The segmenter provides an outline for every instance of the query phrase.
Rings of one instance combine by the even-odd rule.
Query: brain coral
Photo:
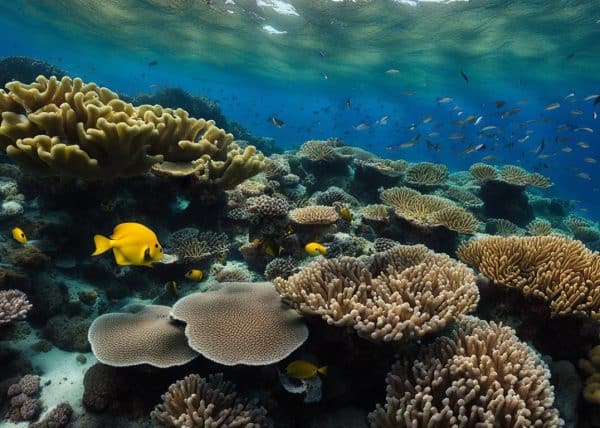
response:
[[[170,320],[169,315],[171,308],[166,306],[148,305],[141,308],[137,307],[138,312],[130,313],[110,313],[99,316],[91,325],[88,332],[88,338],[94,354],[99,361],[105,364],[118,367],[142,364],[148,364],[158,367],[168,367],[185,364],[195,358],[197,354],[188,345],[182,328]]]
[[[267,365],[280,361],[301,345],[308,338],[308,330],[294,311],[283,307],[278,294],[271,283],[220,283],[221,287],[215,291],[191,294],[181,299],[172,307],[172,318],[186,323],[185,333],[191,347],[207,358],[225,365],[245,364],[250,365]]]
[[[223,380],[223,374],[210,374],[207,380],[195,374],[189,375],[170,386],[168,390],[162,397],[163,403],[157,405],[151,414],[152,421],[157,427],[214,428],[242,427],[247,428],[266,428],[272,426],[271,421],[266,417],[267,411],[253,400],[249,401],[238,396],[233,383]]]
[[[360,336],[374,340],[393,341],[420,336],[443,329],[460,315],[475,309],[479,297],[474,274],[469,268],[445,255],[434,253],[422,245],[412,246],[399,245],[385,252],[378,253],[366,259],[347,257],[319,260],[305,267],[287,279],[278,278],[274,280],[277,291],[301,313],[319,315],[330,324],[340,326],[353,326]]]
[[[84,178],[109,178],[136,175],[148,172],[155,165],[165,161],[165,165],[156,168],[157,173],[177,176],[194,174],[200,181],[208,181],[222,188],[229,188],[264,169],[263,157],[252,145],[242,151],[233,141],[233,136],[215,126],[214,121],[191,118],[185,110],[146,105],[136,107],[121,100],[114,92],[91,83],[86,84],[79,79],[64,77],[59,81],[54,77],[39,76],[33,84],[11,82],[6,85],[8,92],[0,91],[0,145],[15,162],[25,169],[44,175],[70,176]]]
[[[479,226],[479,222],[472,214],[448,199],[431,195],[424,195],[415,190],[404,187],[396,187],[384,190],[380,193],[380,197],[383,203],[392,207],[397,217],[402,218],[420,227],[428,228],[433,227],[442,226],[460,233],[471,234],[475,233]]]
[[[582,243],[563,236],[548,236],[518,237],[499,237],[495,236],[472,240],[462,245],[457,252],[457,256],[464,262],[473,266],[495,283],[506,287],[519,289],[525,296],[534,296],[542,299],[548,303],[552,314],[561,316],[580,315],[600,318],[600,255],[589,250]]]
[[[421,347],[415,358],[405,358],[395,363],[387,377],[387,404],[383,407],[379,406],[369,416],[370,427],[497,427],[558,427],[564,424],[554,406],[554,392],[549,380],[550,376],[549,370],[539,354],[517,338],[512,329],[493,322],[489,323],[470,317],[463,317],[455,331],[448,337],[437,338],[432,344]]]
[[[27,313],[31,308],[32,306],[29,302],[26,295],[19,290],[10,289],[12,290],[4,290],[0,291],[0,325],[8,323],[14,320],[20,320],[25,318]]]

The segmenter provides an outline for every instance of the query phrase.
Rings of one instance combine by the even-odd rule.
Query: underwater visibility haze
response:
[[[4,3],[0,21],[0,383],[0,427],[16,427],[438,427],[600,427],[600,166],[600,6],[593,0],[16,0]]]

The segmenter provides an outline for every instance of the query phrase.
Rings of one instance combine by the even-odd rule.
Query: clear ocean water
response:
[[[226,120],[237,122],[254,136],[274,139],[275,151],[287,151],[293,174],[302,162],[296,151],[305,141],[335,139],[338,146],[356,146],[384,159],[444,164],[452,174],[481,161],[501,169],[507,163],[548,177],[554,186],[536,192],[541,196],[563,201],[568,210],[535,215],[552,223],[554,231],[582,241],[586,252],[599,251],[600,239],[585,240],[560,223],[570,215],[587,222],[585,232],[600,237],[600,2],[589,0],[15,0],[3,2],[0,17],[0,57],[26,57],[30,63],[43,62],[65,71],[68,76],[109,88],[127,100],[173,87],[216,103]],[[224,201],[220,207],[196,205],[193,199],[148,186],[153,195],[136,200],[135,191],[145,186],[135,181],[125,195],[109,190],[111,208],[101,213],[98,202],[107,186],[96,183],[73,191],[61,181],[46,198],[41,183],[13,177],[26,198],[19,216],[0,217],[4,237],[0,244],[0,278],[0,290],[23,289],[35,307],[57,305],[43,314],[0,325],[2,419],[0,426],[25,426],[27,417],[17,417],[7,388],[25,374],[41,375],[40,408],[33,421],[63,401],[74,409],[69,427],[153,426],[146,407],[158,404],[168,385],[192,372],[204,377],[222,370],[245,396],[259,398],[278,427],[368,427],[366,413],[386,401],[385,376],[400,351],[384,348],[377,340],[363,341],[374,348],[364,348],[346,324],[351,341],[338,338],[321,347],[328,333],[311,319],[309,345],[296,359],[330,366],[331,377],[314,373],[307,379],[323,379],[323,401],[309,404],[289,392],[277,376],[297,354],[283,364],[258,364],[256,371],[232,368],[211,358],[187,371],[103,373],[84,387],[89,395],[90,384],[143,377],[141,392],[119,387],[101,398],[108,404],[95,407],[83,398],[85,372],[94,369],[97,357],[87,342],[89,324],[102,314],[117,312],[130,303],[173,305],[177,299],[200,289],[187,275],[192,267],[202,272],[204,283],[218,281],[212,262],[225,264],[225,259],[173,270],[167,264],[152,271],[135,265],[117,273],[118,259],[103,256],[111,267],[95,268],[90,257],[94,234],[109,235],[114,226],[128,220],[148,225],[167,253],[166,237],[182,227],[225,233],[231,249],[228,264],[246,269],[254,282],[265,281],[264,265],[285,255],[295,260],[294,273],[325,255],[302,250],[307,243],[323,244],[332,255],[340,236],[294,230],[271,221],[237,225],[225,213],[238,205]],[[550,315],[522,321],[530,307],[512,295],[506,298],[506,310],[499,315],[489,308],[498,297],[482,290],[478,317],[507,324],[549,364],[560,412],[567,426],[600,426],[600,398],[585,388],[585,360],[598,343],[597,312],[583,310],[573,318]],[[289,197],[290,209],[312,204],[310,197],[336,184],[360,201],[348,205],[351,229],[336,229],[357,239],[391,238],[406,244],[422,244],[457,259],[455,249],[467,240],[462,232],[417,238],[405,231],[396,234],[374,228],[371,235],[355,224],[361,206],[376,203],[378,182],[364,183],[360,195],[351,179],[321,176],[328,166],[317,166],[314,174],[300,175],[300,183],[310,190],[300,198]],[[598,303],[593,290],[600,286],[597,252],[573,272],[574,283],[588,290],[577,298]],[[21,263],[13,257],[19,246],[10,235],[19,226],[49,259]],[[549,301],[571,295],[561,273],[556,275],[553,289],[527,296]],[[540,269],[538,277],[568,265],[556,250],[547,265],[521,265],[523,271]],[[500,234],[492,214],[475,210],[481,233]],[[67,332],[75,316],[82,345],[75,345],[48,330]],[[260,247],[260,262],[256,266],[240,248],[249,243]],[[373,251],[352,251],[340,244],[339,256],[370,257]],[[405,426],[401,420],[369,419],[370,426]],[[556,376],[552,361],[566,361],[572,369]],[[23,80],[17,68],[0,70],[7,80]],[[495,283],[503,281],[484,271],[482,264],[467,263]],[[489,257],[494,260],[519,253],[512,247]],[[481,198],[502,205],[505,192]],[[285,240],[298,234],[299,254]],[[522,223],[509,216],[523,234],[532,217]],[[432,340],[416,335],[416,348]],[[381,356],[380,364],[368,361],[368,355]],[[31,351],[33,345],[46,346],[50,351]],[[202,426],[170,422],[160,426]],[[361,384],[369,396],[359,401]],[[114,404],[132,394],[130,404]],[[543,426],[560,426],[550,417]],[[433,193],[432,188],[415,187],[423,193]],[[522,426],[496,421],[494,426]],[[417,417],[413,426],[428,426]],[[249,192],[243,198],[260,195]]]

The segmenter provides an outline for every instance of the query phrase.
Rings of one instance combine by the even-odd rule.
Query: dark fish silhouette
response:
[[[272,116],[268,118],[268,121],[278,128],[283,128],[281,127],[285,126],[285,122],[275,116]]]
[[[596,105],[600,103],[600,95],[598,95],[595,99],[593,105]]]
[[[149,62],[148,65],[150,67],[156,66],[158,64],[158,60],[153,60]]]
[[[469,83],[469,78],[463,70],[460,70],[460,74],[465,81],[465,82]]]
[[[536,149],[535,156],[537,156],[541,154],[545,147],[545,139],[542,139],[540,144],[538,148]]]

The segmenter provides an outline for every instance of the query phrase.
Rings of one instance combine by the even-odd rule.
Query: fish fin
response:
[[[132,264],[124,255],[119,249],[115,248],[114,247],[113,252],[116,263],[119,265],[130,265]]]
[[[94,238],[95,247],[95,251],[92,253],[92,257],[93,256],[99,255],[111,249],[112,247],[112,241],[108,238],[105,237],[101,235],[95,235]]]
[[[326,376],[328,372],[328,366],[323,366],[319,368],[318,368],[317,372],[321,374]]]

